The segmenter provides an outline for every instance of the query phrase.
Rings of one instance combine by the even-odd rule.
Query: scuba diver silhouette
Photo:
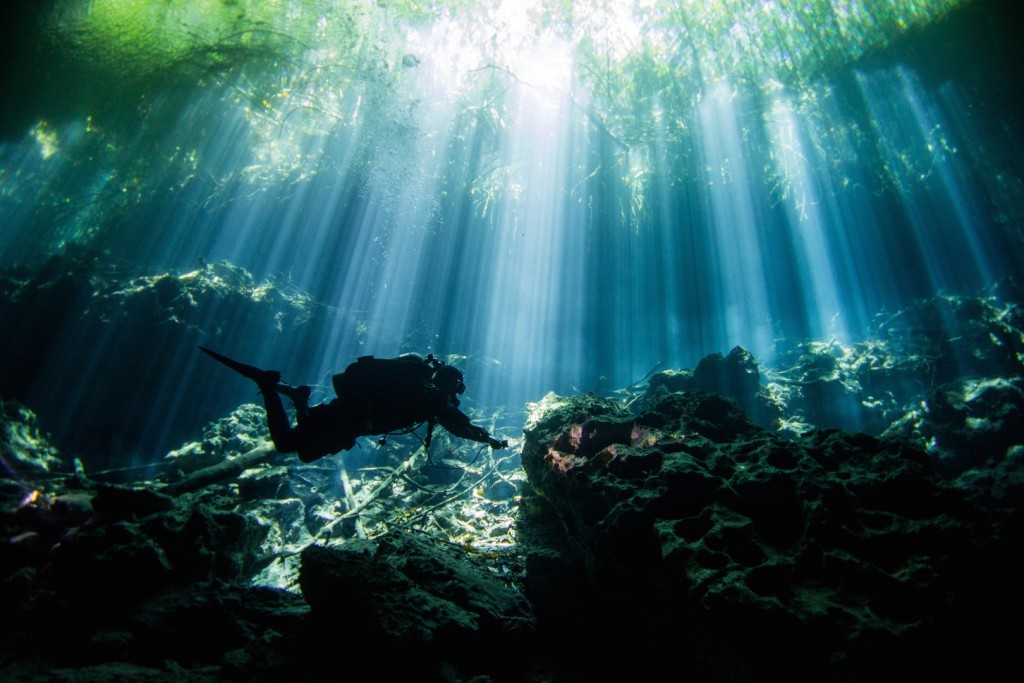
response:
[[[462,372],[429,355],[407,354],[390,360],[364,356],[348,366],[344,372],[332,376],[336,399],[309,407],[310,387],[282,384],[279,372],[243,364],[201,346],[202,351],[230,368],[255,381],[264,399],[269,430],[276,449],[283,453],[296,452],[302,461],[308,463],[328,455],[353,448],[357,436],[385,435],[398,431],[410,431],[424,421],[428,426],[424,445],[429,448],[434,426],[439,424],[455,436],[487,444],[493,449],[506,448],[509,442],[491,437],[485,429],[471,424],[470,418],[460,411],[457,395],[465,391]],[[289,397],[295,405],[297,424],[292,425],[280,399],[281,394]]]

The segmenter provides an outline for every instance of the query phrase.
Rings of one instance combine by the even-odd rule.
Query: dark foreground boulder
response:
[[[351,541],[335,549],[314,545],[303,550],[300,577],[301,588],[315,620],[330,625],[335,636],[381,645],[478,647],[497,638],[518,639],[533,631],[533,617],[529,606],[521,594],[472,561],[465,549],[425,537],[394,531],[371,541]]]
[[[310,617],[304,631],[302,665],[308,672],[321,672],[334,663],[339,646],[352,655],[346,659],[348,673],[391,680],[445,681],[492,680],[526,681],[546,654],[538,650],[532,608],[519,591],[470,549],[406,531],[393,531],[371,541],[351,540],[338,547],[311,546],[302,551],[300,577],[302,593],[310,607]]]
[[[523,450],[523,465],[537,494],[523,503],[519,530],[527,552],[527,590],[547,638],[572,634],[583,640],[614,633],[617,642],[680,648],[689,670],[724,679],[771,674],[811,676],[815,671],[854,676],[896,665],[938,673],[951,659],[944,651],[980,667],[997,667],[1022,593],[1013,580],[1019,524],[1005,519],[999,524],[969,504],[955,487],[945,481],[922,451],[908,443],[834,431],[811,432],[798,442],[786,441],[752,424],[733,402],[709,393],[666,394],[639,416],[629,415],[614,402],[592,396],[565,398],[549,395],[533,407]]]

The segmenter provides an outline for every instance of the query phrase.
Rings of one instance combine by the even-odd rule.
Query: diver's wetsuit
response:
[[[302,462],[311,462],[327,455],[351,448],[355,445],[356,427],[347,421],[345,412],[338,399],[303,410],[299,407],[297,425],[292,426],[276,389],[260,387],[265,405],[269,430],[276,449],[281,453],[297,452]]]
[[[340,396],[328,403],[307,407],[303,399],[295,399],[298,423],[292,427],[279,395],[282,388],[275,382],[260,382],[260,388],[264,399],[271,436],[278,451],[297,452],[302,462],[311,462],[327,455],[352,448],[358,436],[384,434],[412,427],[422,422],[428,422],[428,439],[434,424],[439,424],[455,436],[487,444],[494,448],[507,447],[507,442],[492,438],[485,429],[471,424],[470,418],[460,411],[456,394],[464,390],[461,373],[453,368],[444,366],[452,382],[438,380],[440,373],[434,375],[434,381],[410,381],[376,382],[352,392],[339,391]],[[428,362],[421,357],[412,355],[380,362],[399,363],[399,371],[410,377],[422,371],[422,365]],[[373,361],[372,357],[366,357],[358,362]]]

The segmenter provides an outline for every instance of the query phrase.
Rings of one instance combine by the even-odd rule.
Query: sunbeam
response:
[[[328,377],[356,357],[416,351],[461,359],[475,405],[517,405],[554,391],[609,391],[629,385],[658,363],[683,366],[740,344],[767,364],[801,340],[824,338],[850,345],[863,338],[875,315],[937,292],[973,292],[1019,270],[1020,248],[1013,226],[1021,211],[1015,122],[989,124],[959,71],[936,79],[925,63],[900,58],[901,43],[946,20],[953,2],[817,3],[495,2],[414,7],[392,2],[346,7],[325,1],[277,8],[242,3],[236,15],[176,5],[154,14],[143,3],[70,5],[47,20],[83,61],[62,109],[51,96],[32,104],[48,111],[3,140],[0,250],[10,267],[82,247],[112,270],[164,283],[167,324],[186,330],[132,364],[160,414],[181,425],[245,395],[243,387],[197,388],[208,379],[192,356],[200,339],[314,386],[317,400],[331,397]],[[97,337],[72,316],[48,326],[45,346],[9,332],[11,349],[42,348],[38,373],[7,386],[50,415],[55,431],[84,437],[97,429],[79,419],[96,387],[132,346],[113,329]],[[153,459],[182,433],[155,417],[132,450]],[[254,306],[274,299],[266,327],[256,326],[217,287],[232,288]],[[125,99],[102,99],[91,83],[121,78]],[[76,351],[90,336],[88,358]]]
[[[725,82],[712,85],[697,111],[702,159],[704,167],[706,200],[709,206],[709,256],[717,265],[717,280],[706,284],[716,292],[713,301],[720,327],[715,334],[716,339],[745,337],[748,346],[758,354],[771,354],[773,336],[768,298],[770,294],[765,275],[766,257],[762,249],[765,220],[758,213],[758,201],[754,183],[748,172],[752,162],[747,159],[743,147],[744,124],[734,106],[734,90]]]

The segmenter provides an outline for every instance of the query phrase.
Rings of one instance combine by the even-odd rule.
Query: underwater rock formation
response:
[[[4,658],[46,657],[49,666],[78,666],[111,660],[149,663],[169,658],[185,664],[243,646],[249,631],[242,625],[254,602],[283,601],[289,596],[269,596],[259,588],[246,586],[243,580],[252,575],[265,529],[240,513],[189,497],[176,500],[149,489],[107,485],[94,485],[76,489],[71,487],[41,505],[26,507],[2,520],[10,548],[17,551],[18,564],[0,586],[0,599],[9,618],[4,628]],[[35,541],[32,553],[15,529],[47,529],[49,536]],[[50,652],[53,641],[63,643],[59,651]]]
[[[15,472],[40,473],[67,469],[56,448],[50,441],[49,436],[40,429],[38,419],[34,412],[15,401],[0,401],[0,469],[0,478],[15,478]]]
[[[14,400],[2,404],[3,489],[0,607],[10,616],[0,634],[0,676],[13,681],[50,680],[75,668],[93,676],[204,680],[314,676],[335,664],[339,642],[367,651],[380,645],[417,655],[389,665],[403,676],[452,681],[483,675],[510,681],[636,678],[656,673],[669,651],[682,650],[688,673],[708,680],[835,675],[855,679],[889,666],[937,676],[955,655],[980,676],[1007,663],[1014,616],[1024,605],[1014,571],[1022,562],[1024,522],[1017,507],[1024,488],[1024,386],[1020,380],[1021,324],[1019,308],[1000,299],[936,297],[888,320],[873,340],[846,347],[835,341],[803,342],[771,369],[740,347],[704,358],[695,369],[654,374],[643,395],[547,397],[531,408],[520,468],[507,454],[479,453],[440,434],[433,447],[441,467],[430,467],[414,435],[373,442],[316,466],[270,452],[238,477],[180,487],[197,472],[257,451],[267,436],[262,407],[235,403],[166,458],[163,476],[127,486],[100,482],[103,473],[76,463],[50,442],[34,413]],[[194,335],[189,310],[215,316],[220,298],[234,305],[252,283],[244,272],[218,263],[194,274],[90,284],[74,273],[32,271],[35,284],[12,289],[4,315],[40,296],[80,296],[63,317],[64,326],[82,324],[98,350],[112,320],[145,335]],[[953,316],[970,334],[940,340],[934,325]],[[250,291],[251,325],[271,325],[262,298]],[[875,434],[813,429],[813,421],[870,427]],[[282,329],[303,329],[306,312],[298,304]],[[109,360],[125,378],[137,354]],[[110,401],[117,382],[96,392]],[[170,363],[190,373],[189,358]],[[590,647],[611,637],[616,648]],[[525,476],[532,491],[519,497]]]
[[[927,445],[928,452],[946,473],[961,474],[972,468],[989,468],[999,465],[1016,450],[1024,449],[1024,378],[1018,377],[970,378],[944,384],[931,391],[919,410],[910,411],[902,420],[891,427],[887,432],[909,437]]]
[[[256,280],[249,272],[225,262],[202,264],[193,272],[140,275],[112,266],[102,254],[73,250],[32,267],[14,266],[0,272],[0,393],[31,407],[59,446],[81,458],[88,470],[124,466],[126,458],[154,463],[165,453],[198,433],[211,415],[228,414],[252,388],[242,383],[213,381],[191,351],[201,343],[241,358],[259,358],[261,346],[273,341],[276,359],[293,364],[320,357],[321,329],[337,325],[341,312],[330,310],[286,282]],[[863,340],[846,346],[836,340],[800,340],[765,367],[742,347],[705,357],[693,370],[660,372],[649,379],[644,402],[661,392],[701,389],[736,399],[757,425],[796,436],[815,428],[828,427],[905,435],[927,445],[938,429],[919,424],[942,387],[968,377],[991,381],[1021,376],[1024,367],[1024,315],[1019,287],[1007,280],[972,296],[936,295],[879,319]],[[935,454],[962,471],[977,461],[957,440],[947,439]],[[180,463],[186,468],[204,458],[204,454],[192,453]],[[303,368],[294,366],[275,368],[302,376]],[[187,403],[179,400],[183,390],[191,395]],[[941,422],[943,413],[925,420]],[[77,381],[101,376],[102,381]]]
[[[877,321],[865,340],[846,346],[835,340],[803,341],[781,357],[767,374],[765,388],[781,407],[783,423],[779,428],[799,433],[815,426],[862,430],[878,436],[918,412],[939,387],[968,378],[1013,378],[1024,374],[1024,309],[1020,291],[1013,282],[1004,281],[973,296],[939,295],[918,301],[892,315],[878,314]],[[915,436],[903,428],[893,432]],[[965,452],[954,457],[970,457]]]
[[[733,401],[697,391],[663,395],[638,416],[631,415],[615,402],[593,396],[566,398],[550,394],[533,406],[521,458],[537,496],[523,504],[520,528],[527,557],[527,594],[535,606],[541,627],[554,632],[615,633],[618,642],[674,644],[685,649],[689,667],[738,676],[856,671],[868,661],[914,661],[916,647],[998,648],[999,619],[1008,605],[1021,606],[1021,593],[1010,576],[1020,531],[1011,524],[998,527],[939,474],[924,452],[905,441],[886,441],[864,434],[816,430],[793,443],[752,424]]]
[[[170,462],[166,476],[170,481],[175,481],[184,475],[218,464],[231,457],[236,457],[256,448],[263,439],[269,438],[269,431],[266,425],[266,414],[264,408],[255,404],[247,403],[235,409],[229,416],[215,421],[205,426],[200,440],[191,442],[169,452],[165,459]]]
[[[1019,289],[1008,280],[974,296],[937,296],[922,300],[893,315],[881,316],[865,340],[847,346],[834,339],[799,342],[785,351],[772,367],[762,367],[747,350],[736,346],[727,356],[717,353],[704,357],[693,370],[669,370],[652,375],[637,407],[640,411],[658,401],[665,393],[703,390],[736,400],[757,425],[795,439],[817,428],[835,428],[912,439],[948,474],[960,474],[971,468],[997,465],[1013,447],[1024,447],[1024,433],[1020,427],[1024,401],[1020,380],[1024,370],[1024,316]]]
[[[264,432],[256,406],[243,405],[231,416],[207,425],[203,440],[186,444],[169,457],[165,481],[146,481],[130,486],[98,482],[79,470],[5,486],[0,522],[4,551],[0,558],[0,607],[8,617],[0,628],[0,678],[6,681],[103,680],[136,677],[147,680],[312,679],[334,668],[340,643],[354,651],[381,647],[437,649],[388,665],[415,678],[441,680],[441,668],[487,671],[479,652],[529,640],[533,626],[531,607],[513,584],[514,555],[508,551],[515,483],[521,475],[507,454],[486,454],[487,468],[439,487],[422,453],[403,478],[391,466],[408,459],[415,436],[393,437],[393,447],[348,453],[349,468],[372,462],[372,473],[354,470],[343,486],[334,467],[302,464],[295,456],[273,455],[232,480],[209,482],[200,489],[175,495],[183,471],[203,463],[237,460]],[[360,517],[342,515],[353,500],[347,488],[361,496]],[[418,518],[433,529],[433,536],[403,528]],[[455,451],[441,434],[436,443],[452,458]],[[465,536],[492,550],[485,552],[460,541]],[[475,533],[469,521],[487,526]]]
[[[717,352],[703,357],[694,370],[664,371],[651,376],[642,404],[649,404],[662,394],[667,393],[701,390],[734,399],[756,423],[767,428],[774,428],[781,414],[781,407],[761,383],[761,372],[756,358],[743,347],[736,346],[725,356]]]

